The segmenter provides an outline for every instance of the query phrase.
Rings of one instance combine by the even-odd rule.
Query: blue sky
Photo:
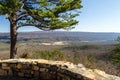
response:
[[[77,27],[76,28],[70,31],[82,31],[86,32],[84,31],[89,32],[120,32],[120,0],[82,0],[83,9],[82,7],[81,11],[80,16],[76,18],[79,20],[79,24],[75,26]],[[5,18],[5,17],[0,16],[0,32],[9,32],[9,23]],[[19,29],[19,31],[39,31],[39,29],[32,27],[26,27]]]
[[[83,8],[81,10],[82,12],[78,18],[79,18],[78,20],[80,21],[75,30],[78,31],[82,31],[97,32],[120,32],[120,0],[83,0],[82,5],[83,3]]]

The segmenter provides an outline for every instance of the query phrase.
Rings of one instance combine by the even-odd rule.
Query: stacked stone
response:
[[[6,80],[11,80],[8,78],[10,77],[14,77],[17,79],[14,79],[15,80],[45,80],[120,80],[120,77],[119,77],[112,75],[107,74],[103,71],[102,71],[95,69],[90,69],[86,68],[81,64],[76,65],[72,63],[68,62],[60,61],[54,61],[39,59],[11,59],[7,60],[0,60],[0,80],[1,80],[1,77],[6,77],[9,79],[3,79]],[[14,80],[12,78],[10,79],[12,80]]]
[[[0,61],[0,76],[4,76],[9,77],[7,76],[19,77],[17,78],[21,77],[29,79],[33,80],[31,79],[46,80],[93,80],[91,79],[90,79],[79,74],[75,73],[72,72],[67,69],[69,67],[66,65],[55,64],[45,63],[41,63],[38,61],[24,61],[26,62],[22,61],[24,62],[17,60],[19,61],[13,61],[15,60],[11,61],[7,60],[8,61]]]

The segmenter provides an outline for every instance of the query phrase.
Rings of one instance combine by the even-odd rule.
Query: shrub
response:
[[[92,45],[84,45],[79,48],[84,50],[85,49],[98,49],[98,46]]]
[[[93,68],[93,69],[96,68],[95,61],[95,57],[91,52],[87,57],[87,59],[85,63],[86,67]]]
[[[119,45],[118,43],[114,49],[113,48],[112,61],[113,63],[118,64],[120,65],[120,37],[118,37],[117,40],[119,43]]]
[[[73,61],[71,61],[75,64],[76,64],[80,62],[80,55],[78,51],[77,50],[73,50],[74,54],[73,52]]]
[[[75,45],[71,46],[65,47],[65,49],[79,49],[83,50],[94,49],[98,49],[99,47],[95,45],[84,45],[80,46],[78,45]]]
[[[20,57],[21,58],[27,58],[25,59],[30,58],[28,54],[27,53],[23,53]]]
[[[35,51],[35,52],[32,57],[36,59],[41,58],[51,60],[66,60],[67,59],[67,55],[66,55],[62,52],[58,50],[42,50],[40,51]]]
[[[116,45],[116,46],[113,50],[112,58],[112,62],[116,64],[120,64],[120,44]]]
[[[120,64],[120,53],[116,53],[111,57],[113,57],[112,61],[115,63]]]

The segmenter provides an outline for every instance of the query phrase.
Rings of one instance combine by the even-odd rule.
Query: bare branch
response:
[[[44,31],[48,31],[52,30],[48,27],[40,25],[30,24],[24,24],[22,25],[17,27],[17,29],[21,27],[28,26],[33,26]]]
[[[20,8],[21,10],[23,8],[27,0],[22,0],[22,4]]]
[[[23,24],[19,26],[17,26],[17,29],[24,26],[35,26],[35,24]]]
[[[51,30],[50,27],[40,25],[30,24],[23,24],[19,26],[17,26],[17,29],[21,27],[28,26],[33,26],[37,28],[42,30],[47,31]]]
[[[26,14],[24,15],[23,15],[19,17],[18,18],[16,21],[22,20],[26,20],[26,17],[29,15]]]

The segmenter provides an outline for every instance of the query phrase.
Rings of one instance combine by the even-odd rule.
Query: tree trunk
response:
[[[15,58],[15,56],[17,53],[16,43],[17,41],[17,31],[16,20],[15,22],[16,18],[15,20],[16,17],[13,17],[13,19],[11,19],[10,26],[10,38],[11,36],[10,41],[11,42],[10,49],[10,58]]]
[[[10,29],[10,35],[11,39],[10,40],[11,44],[10,49],[10,58],[14,58],[17,52],[16,43],[17,39],[17,35],[16,26],[17,25],[11,24]]]

